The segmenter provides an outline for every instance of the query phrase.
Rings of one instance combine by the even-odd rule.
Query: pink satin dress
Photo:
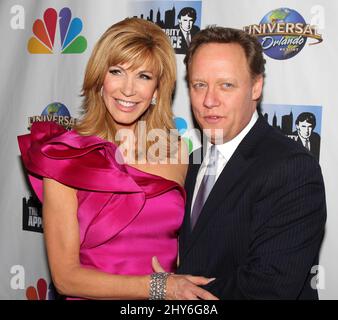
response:
[[[23,162],[28,172],[31,184],[39,199],[43,203],[42,178],[47,177],[55,180],[63,184],[77,189],[78,207],[78,216],[80,236],[80,260],[82,265],[87,268],[92,268],[113,274],[134,275],[143,275],[152,273],[151,258],[156,255],[166,271],[174,272],[176,267],[178,244],[178,232],[183,219],[185,200],[185,193],[183,188],[175,182],[156,175],[143,172],[128,165],[118,163],[115,159],[117,149],[116,145],[95,136],[82,136],[73,131],[67,131],[60,126],[52,122],[39,122],[32,125],[30,134],[19,136],[18,140]]]

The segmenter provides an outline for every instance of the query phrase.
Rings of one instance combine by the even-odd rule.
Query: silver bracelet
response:
[[[150,285],[149,300],[164,300],[166,296],[166,289],[167,279],[170,274],[171,273],[163,272],[157,272],[159,273],[155,273],[151,274],[150,279]]]

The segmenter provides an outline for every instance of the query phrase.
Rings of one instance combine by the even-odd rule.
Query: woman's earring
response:
[[[157,100],[156,97],[154,97],[151,99],[151,103],[149,103],[153,106],[155,106],[157,104]]]
[[[103,85],[100,90],[100,96],[103,97]]]

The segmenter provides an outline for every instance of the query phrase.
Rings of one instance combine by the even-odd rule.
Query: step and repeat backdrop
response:
[[[79,115],[81,101],[80,93],[86,63],[95,43],[103,32],[112,24],[127,17],[135,16],[152,21],[160,26],[170,38],[176,53],[178,74],[177,87],[173,106],[176,126],[188,145],[190,153],[201,144],[194,130],[185,76],[184,57],[187,47],[184,31],[189,30],[192,37],[202,28],[210,24],[243,29],[259,38],[262,45],[267,63],[262,112],[267,121],[291,139],[304,144],[302,137],[309,136],[311,151],[321,164],[326,187],[328,217],[325,237],[321,251],[320,264],[312,269],[321,299],[338,299],[338,198],[336,194],[338,177],[337,167],[338,161],[338,90],[336,76],[338,72],[338,42],[337,38],[338,22],[338,1],[326,0],[237,0],[167,1],[57,0],[0,0],[0,37],[1,43],[0,76],[0,180],[2,184],[0,198],[0,299],[54,299],[56,295],[50,279],[43,239],[41,206],[30,189],[22,168],[16,139],[17,135],[28,133],[33,122],[51,120],[71,129]]]

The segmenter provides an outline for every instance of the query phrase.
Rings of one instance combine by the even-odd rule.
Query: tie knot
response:
[[[209,158],[215,160],[216,160],[219,154],[219,152],[216,146],[217,145],[212,145],[210,148],[210,153]]]

